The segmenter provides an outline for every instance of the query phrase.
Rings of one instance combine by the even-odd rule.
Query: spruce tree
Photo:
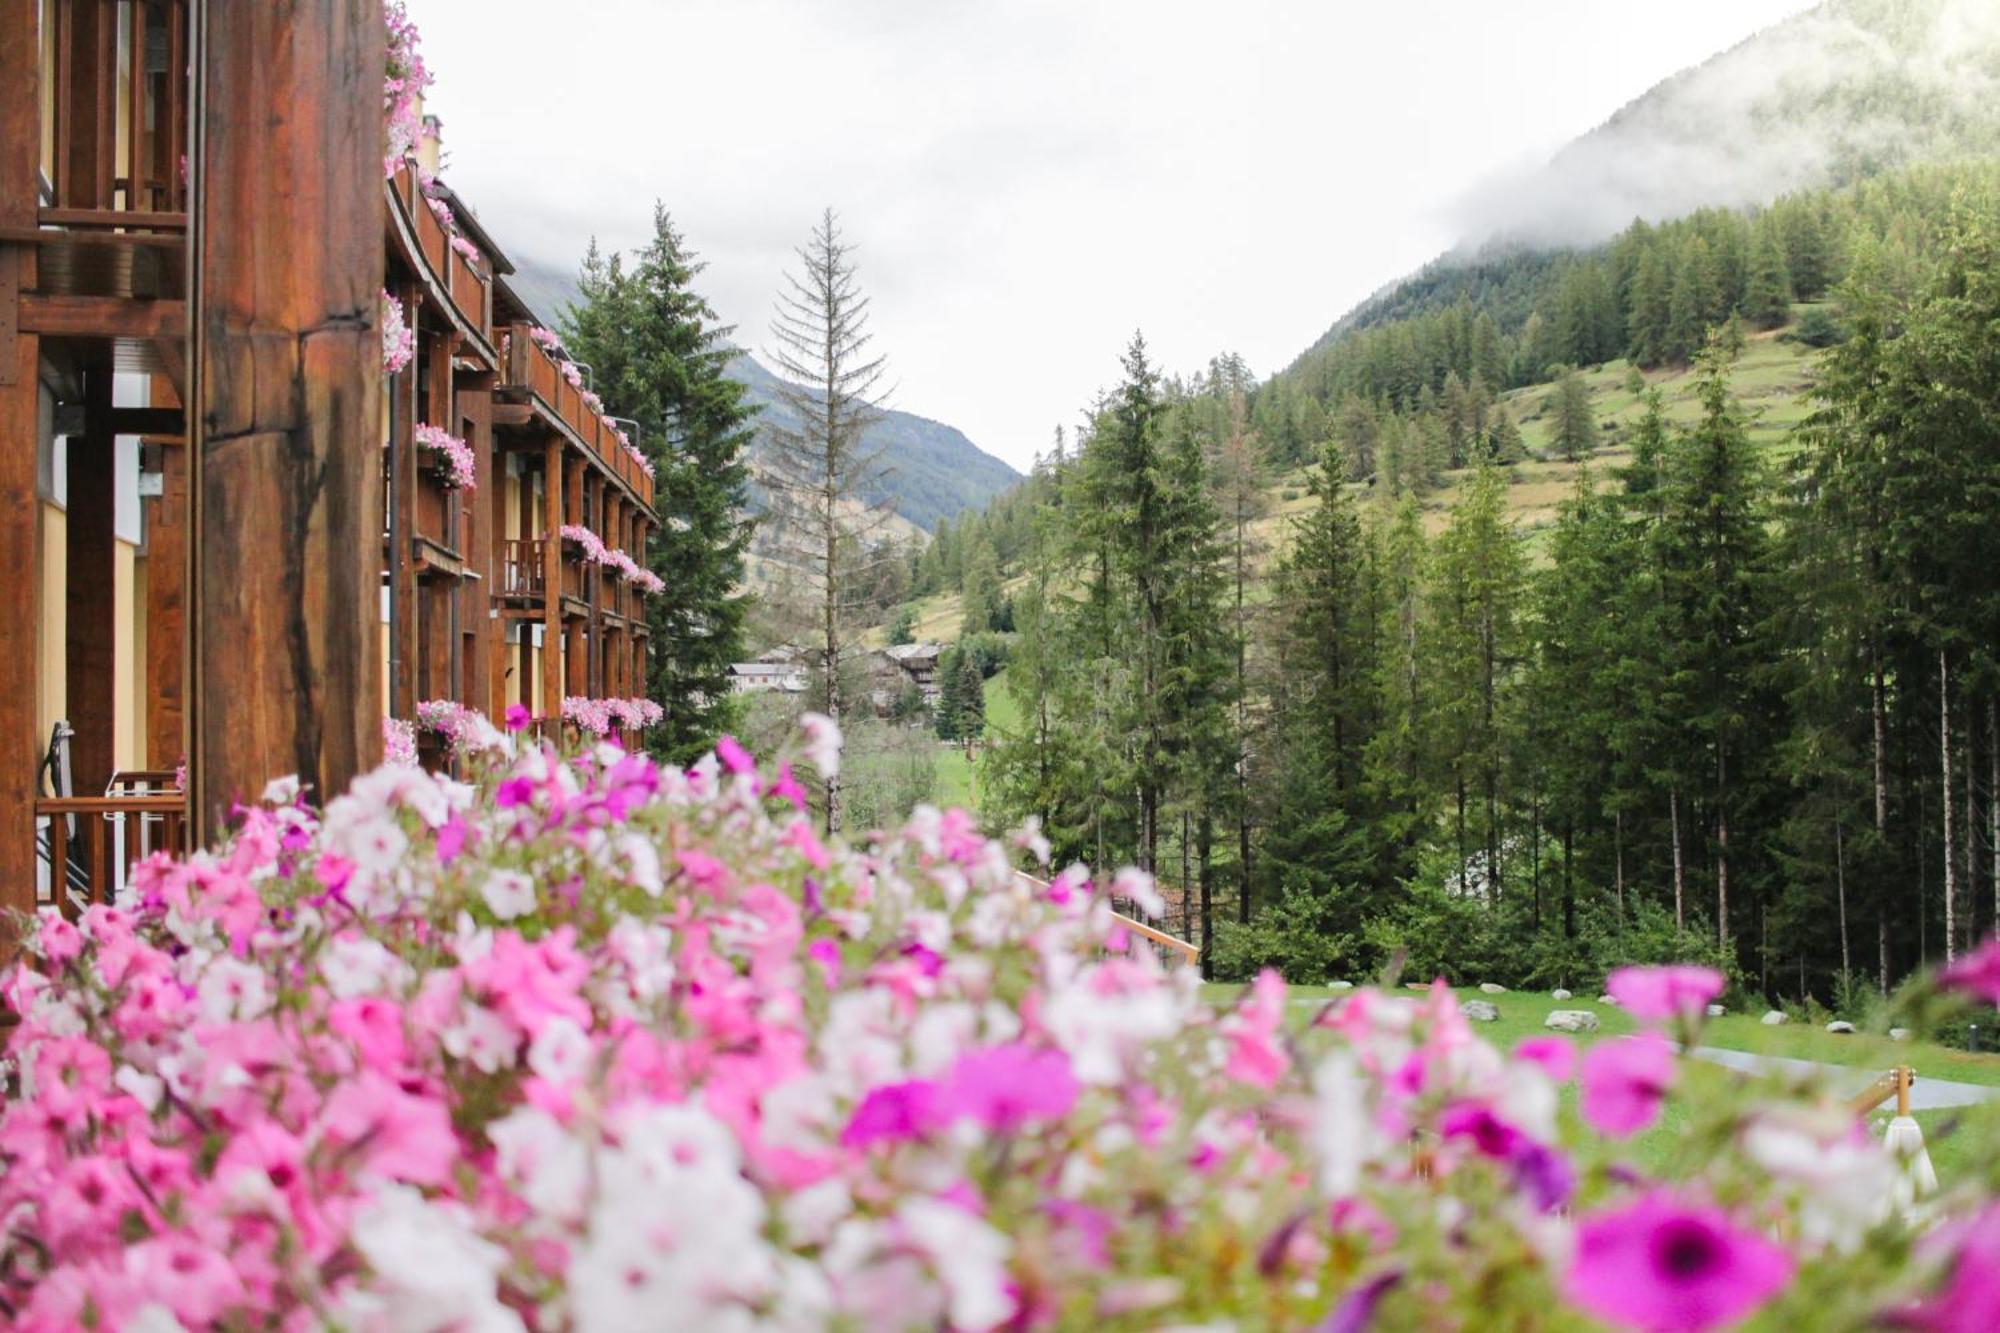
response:
[[[734,354],[712,308],[692,285],[705,267],[688,247],[665,208],[656,205],[653,237],[626,271],[619,256],[603,257],[593,243],[582,273],[582,302],[564,322],[565,341],[573,354],[593,367],[599,392],[613,411],[637,421],[637,444],[655,468],[655,507],[662,519],[644,561],[666,586],[644,603],[652,640],[646,692],[664,711],[664,721],[646,735],[649,746],[670,761],[692,762],[732,725],[734,697],[729,688],[729,665],[742,657],[746,600],[741,590],[748,526],[743,517],[748,470],[744,459],[755,409],[744,401],[744,387],[725,373]]]

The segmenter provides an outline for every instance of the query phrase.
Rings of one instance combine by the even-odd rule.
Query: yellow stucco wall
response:
[[[136,547],[119,540],[114,543],[114,625],[113,764],[116,769],[130,770],[144,767],[139,747],[139,715],[134,705],[136,692],[135,679],[144,674],[139,662],[143,643],[134,609],[137,602]]]
[[[37,692],[37,745],[44,745],[55,722],[66,715],[65,641],[66,637],[67,556],[66,513],[56,505],[45,502],[40,506],[41,554],[41,606]]]

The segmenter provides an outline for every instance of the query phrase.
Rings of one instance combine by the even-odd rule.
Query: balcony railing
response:
[[[181,213],[186,210],[186,182],[189,10],[187,0],[131,0],[115,5],[104,0],[47,0],[42,8],[41,75],[51,122],[44,127],[42,171],[52,185],[55,210]]]
[[[545,539],[537,537],[528,539],[503,539],[499,544],[499,594],[511,597],[541,597],[544,593],[545,584],[544,565]]]
[[[44,798],[35,803],[41,896],[73,919],[92,903],[111,903],[129,883],[131,868],[139,861],[157,851],[186,852],[186,799],[178,793],[119,796]]]
[[[410,165],[399,169],[392,184],[397,199],[408,216],[421,258],[429,268],[443,294],[449,298],[465,324],[490,344],[492,337],[492,276],[485,262],[474,262],[452,244],[453,236],[434,213]]]
[[[653,501],[653,481],[620,444],[614,424],[584,403],[582,391],[568,381],[557,360],[533,340],[528,323],[516,322],[508,331],[505,377],[508,387],[527,389],[539,396],[582,440],[587,453],[606,472],[624,482],[649,509]]]

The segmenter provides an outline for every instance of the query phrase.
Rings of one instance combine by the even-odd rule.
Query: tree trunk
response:
[[[1676,928],[1685,930],[1685,894],[1684,863],[1678,807],[1678,788],[1671,788],[1669,793],[1673,884]]]
[[[1213,917],[1213,860],[1212,856],[1213,822],[1211,815],[1205,807],[1199,823],[1198,849],[1200,916],[1200,952],[1201,975],[1206,979],[1212,975]]]
[[[1835,835],[1837,900],[1842,974],[1844,978],[1851,970],[1849,931],[1845,877],[1844,838],[1840,821],[1836,819]]]
[[[1886,768],[1886,714],[1885,683],[1878,650],[1871,645],[1871,704],[1873,743],[1873,787],[1875,828],[1879,842],[1886,834],[1887,791]]]
[[[1622,832],[1622,810],[1614,812],[1614,860],[1615,868],[1614,883],[1616,908],[1620,925],[1625,922],[1625,877]]]
[[[1993,931],[2000,935],[2000,701],[1989,699],[1987,714],[1987,734],[1989,769],[1987,805],[1990,866],[1989,870],[1994,903]]]
[[[1944,950],[1946,963],[1952,962],[1956,954],[1956,870],[1954,860],[1953,768],[1952,764],[1953,732],[1950,708],[1950,672],[1947,652],[1939,650],[1941,799],[1943,842]]]

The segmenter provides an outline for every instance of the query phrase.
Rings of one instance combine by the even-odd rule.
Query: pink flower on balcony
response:
[[[529,332],[529,337],[538,346],[551,355],[559,355],[562,350],[562,344],[558,335],[542,326],[533,326]]]
[[[401,304],[385,290],[380,293],[382,312],[382,345],[383,367],[385,374],[394,375],[402,372],[414,358],[416,343],[414,331],[407,325]]]
[[[453,235],[450,241],[451,248],[470,264],[477,265],[482,259],[482,254],[478,247],[462,235]]]
[[[414,436],[417,447],[438,454],[442,462],[444,484],[449,488],[470,490],[476,488],[477,474],[476,456],[466,441],[432,425],[420,424],[415,429]]]
[[[385,716],[382,720],[382,735],[385,763],[398,766],[413,767],[417,766],[417,753],[414,727],[411,722]]]
[[[402,0],[388,0],[383,9],[387,35],[383,103],[386,145],[384,160],[384,178],[390,178],[411,157],[423,131],[419,109],[421,98],[433,79],[422,58],[418,28],[409,18]]]

